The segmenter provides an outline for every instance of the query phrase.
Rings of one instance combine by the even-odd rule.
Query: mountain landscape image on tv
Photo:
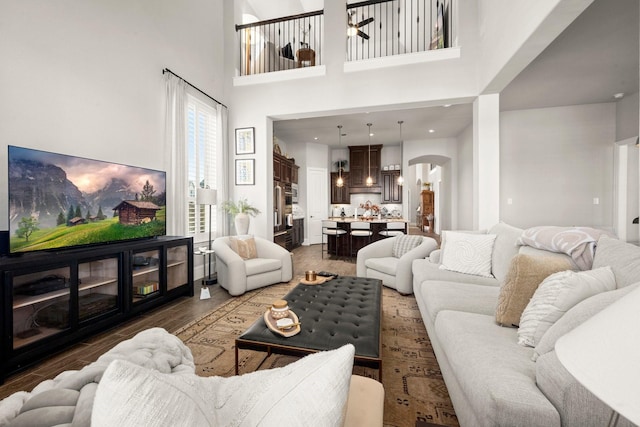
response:
[[[48,250],[159,236],[166,234],[166,172],[13,146],[9,146],[8,158],[9,230],[10,253],[15,253]]]

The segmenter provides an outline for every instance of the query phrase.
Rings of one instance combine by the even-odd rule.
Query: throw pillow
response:
[[[594,269],[610,265],[616,278],[616,283],[618,288],[624,287],[637,282],[640,277],[640,247],[633,245],[605,235],[598,240],[594,257],[593,264]]]
[[[422,236],[416,235],[402,235],[395,238],[392,249],[392,253],[394,257],[399,258],[411,250],[422,244],[423,240],[424,240]]]
[[[616,286],[615,277],[610,267],[604,267],[598,269],[578,272],[566,271],[555,273],[544,280],[536,291],[522,314],[518,335],[518,344],[535,347],[547,330],[571,308],[588,297],[607,291],[614,290]]]
[[[257,258],[257,250],[254,237],[239,238],[235,237],[229,237],[229,243],[232,250],[238,254],[244,260]]]
[[[440,268],[461,273],[481,276],[486,277],[492,277],[491,272],[491,264],[493,247],[496,237],[494,234],[472,234],[447,231],[442,233],[446,236],[446,245],[443,250]]]
[[[631,291],[639,287],[640,283],[638,283],[619,289],[600,293],[584,300],[574,306],[546,331],[535,347],[533,357],[533,362],[539,357],[553,350],[556,342],[558,338],[564,335],[591,317],[627,294]]]
[[[200,377],[191,374],[187,375],[165,374],[120,360],[113,361],[106,370],[97,388],[92,414],[91,425],[95,427],[121,425],[188,426],[217,425],[252,426],[260,425],[271,426],[334,426],[343,424],[353,364],[354,346],[349,344],[335,350],[312,354],[284,367],[226,378],[220,377]]]
[[[518,254],[512,258],[509,269],[501,288],[496,309],[496,321],[503,326],[515,326],[519,324],[522,313],[529,302],[535,291],[545,278],[554,273],[571,269],[571,264],[564,259],[541,256],[533,256]]]

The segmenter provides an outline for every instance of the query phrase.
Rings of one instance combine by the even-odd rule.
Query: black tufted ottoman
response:
[[[291,337],[283,337],[271,331],[261,317],[235,341],[235,370],[237,375],[239,370],[238,361],[238,353],[240,349],[248,349],[293,355],[303,355],[320,351],[334,349],[351,342],[355,347],[355,364],[377,368],[379,372],[379,380],[382,381],[381,340],[380,334],[382,290],[382,280],[354,277],[339,277],[319,285],[311,285],[299,284],[282,299],[288,301],[290,309],[296,313],[301,323],[301,332]]]

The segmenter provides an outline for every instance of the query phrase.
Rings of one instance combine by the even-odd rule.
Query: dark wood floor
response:
[[[41,381],[53,378],[64,370],[79,369],[94,361],[102,354],[120,342],[132,337],[141,331],[153,327],[161,327],[171,332],[211,311],[231,297],[225,290],[216,285],[209,287],[211,299],[199,300],[200,285],[196,284],[196,297],[181,297],[168,304],[139,316],[114,328],[94,336],[59,353],[21,372],[7,378],[0,388],[0,399],[20,390],[30,391]],[[322,259],[319,245],[298,247],[294,251],[294,276],[292,280],[298,282],[306,270],[328,271],[343,275],[355,275],[355,259],[346,258],[342,259],[327,258],[326,253]],[[411,227],[408,234],[421,234],[436,238],[439,243],[439,236],[420,232],[417,228]]]

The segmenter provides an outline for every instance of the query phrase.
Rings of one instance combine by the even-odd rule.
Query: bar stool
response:
[[[392,237],[405,234],[406,226],[404,222],[395,221],[386,223],[386,228],[379,232],[380,235],[385,237]]]
[[[322,259],[325,251],[324,248],[324,236],[327,236],[327,249],[326,251],[329,255],[329,237],[332,236],[335,238],[335,255],[338,255],[338,246],[340,236],[346,235],[347,231],[338,227],[337,221],[323,220],[322,223],[322,232],[321,253]]]
[[[363,221],[357,221],[350,224],[351,231],[350,234],[350,256],[353,257],[353,242],[354,236],[356,239],[366,239],[367,243],[365,245],[370,243],[373,233],[371,230],[371,222]]]

